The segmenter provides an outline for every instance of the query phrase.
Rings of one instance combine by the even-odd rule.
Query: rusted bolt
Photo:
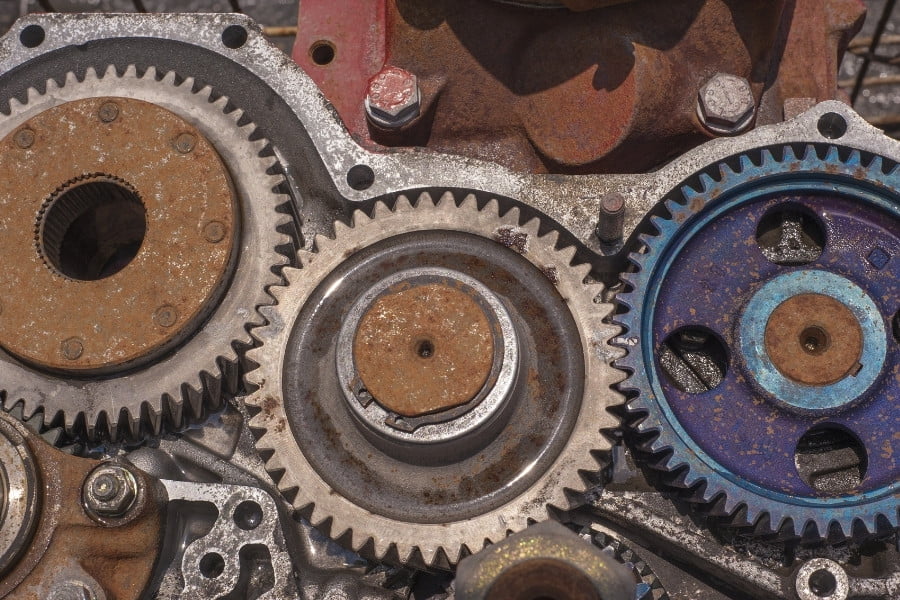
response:
[[[190,153],[194,148],[196,143],[196,139],[191,133],[183,133],[178,135],[174,141],[174,148],[180,153],[185,154]]]
[[[172,305],[163,305],[156,310],[153,317],[154,321],[161,327],[171,327],[177,322],[178,316],[177,310]]]
[[[120,518],[126,515],[134,505],[139,492],[139,484],[133,473],[123,466],[114,464],[105,464],[99,466],[92,471],[85,480],[82,492],[83,501],[85,508],[89,514],[105,518]]]
[[[722,134],[737,134],[747,129],[754,117],[756,105],[752,89],[747,79],[735,75],[723,73],[717,73],[700,89],[697,109],[698,115],[703,125],[712,132]]]
[[[217,243],[223,240],[225,236],[225,226],[220,221],[210,221],[203,229],[203,235],[205,240],[211,243]]]
[[[397,67],[387,66],[370,80],[366,97],[364,103],[368,119],[376,126],[387,129],[397,129],[409,123],[419,116],[421,100],[417,77],[413,73]]]
[[[600,202],[599,217],[595,232],[597,236],[602,242],[609,243],[613,243],[619,240],[623,237],[623,233],[625,212],[625,198],[621,193],[613,192],[602,197]]]
[[[119,115],[119,108],[117,104],[113,102],[105,102],[99,107],[98,114],[100,120],[105,123],[110,123],[116,120]]]
[[[15,144],[22,149],[28,149],[35,143],[35,132],[31,129],[26,127],[17,131],[14,137]]]
[[[69,360],[77,360],[82,354],[84,349],[82,341],[76,337],[72,337],[63,341],[61,345],[61,350],[64,357]]]

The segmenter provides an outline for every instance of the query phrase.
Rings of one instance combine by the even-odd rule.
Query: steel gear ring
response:
[[[729,516],[734,524],[755,525],[756,531],[834,539],[889,531],[898,523],[898,457],[900,340],[896,327],[900,296],[900,194],[897,165],[847,148],[787,147],[735,157],[702,174],[670,196],[665,205],[671,216],[650,218],[658,233],[641,236],[645,248],[629,256],[637,269],[622,276],[631,288],[618,298],[629,310],[617,318],[629,332],[618,340],[630,353],[616,364],[632,374],[622,387],[638,395],[627,406],[640,419],[636,430],[651,437],[646,448],[659,455],[658,466],[675,474],[676,485],[692,488],[692,500],[711,504],[715,513]]]
[[[414,206],[402,195],[392,211],[379,202],[371,218],[357,211],[351,227],[336,222],[336,239],[317,238],[318,252],[300,254],[301,269],[286,269],[287,287],[272,288],[278,304],[262,309],[271,324],[252,332],[262,344],[247,354],[260,367],[246,376],[258,388],[246,401],[260,411],[250,420],[270,473],[296,509],[335,538],[379,558],[448,568],[467,553],[548,516],[548,505],[569,507],[572,501],[566,490],[584,491],[586,484],[578,472],[599,470],[591,451],[608,447],[600,431],[617,423],[605,409],[619,400],[611,385],[620,378],[609,363],[616,350],[607,343],[617,329],[603,322],[610,306],[594,303],[603,286],[583,284],[589,265],[570,266],[575,248],[556,249],[557,232],[539,236],[537,218],[520,227],[517,207],[500,217],[496,200],[479,210],[473,195],[458,205],[448,193],[436,205],[426,193]]]
[[[10,99],[10,115],[0,117],[0,138],[5,148],[0,165],[0,203],[7,229],[0,248],[5,289],[24,289],[20,282],[29,280],[31,293],[4,297],[0,327],[0,371],[9,403],[23,402],[26,416],[41,408],[48,423],[63,423],[68,431],[83,430],[90,439],[136,439],[159,433],[164,423],[177,428],[217,406],[225,394],[235,394],[240,380],[239,353],[251,344],[247,326],[262,324],[256,307],[274,301],[264,290],[279,279],[272,271],[289,261],[275,249],[291,242],[278,229],[290,220],[275,210],[286,200],[274,191],[282,178],[267,174],[275,159],[259,156],[268,142],[251,139],[255,125],[241,125],[242,110],[229,110],[227,97],[214,98],[209,86],[195,92],[191,77],[178,83],[173,72],[160,77],[152,66],[140,75],[132,65],[121,76],[111,65],[102,76],[89,68],[80,80],[70,72],[61,86],[50,78],[44,94],[29,88],[27,102]],[[42,328],[30,325],[43,318]]]

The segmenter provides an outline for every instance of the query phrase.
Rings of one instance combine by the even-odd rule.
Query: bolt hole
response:
[[[834,594],[837,589],[837,579],[828,569],[818,569],[810,575],[808,582],[810,591],[817,596],[821,598],[826,598]]]
[[[801,437],[795,451],[795,465],[798,473],[805,483],[814,489],[825,494],[840,494],[857,488],[863,481],[867,468],[867,454],[862,444],[854,434],[841,427],[826,424],[812,428]]]
[[[829,139],[838,139],[845,135],[848,127],[846,120],[840,114],[829,112],[820,117],[817,124],[817,128],[821,135]]]
[[[830,345],[830,337],[824,329],[818,326],[813,326],[805,328],[801,333],[799,337],[800,345],[806,353],[813,355],[820,355],[826,351]]]
[[[324,40],[320,40],[311,45],[309,52],[311,59],[316,65],[323,66],[330,64],[334,60],[336,52],[334,45],[330,42]]]
[[[419,357],[426,359],[433,357],[435,350],[434,345],[432,341],[426,339],[419,342],[416,347],[416,351]]]
[[[728,366],[728,355],[725,345],[712,330],[701,326],[689,326],[677,330],[667,337],[658,350],[659,361],[663,371],[674,386],[685,393],[701,393],[714,389],[724,380]]]
[[[136,191],[123,182],[102,178],[76,183],[63,189],[40,216],[37,226],[39,248],[45,260],[51,268],[72,279],[87,281],[103,279],[117,273],[131,262],[141,247],[146,233],[146,211]]]
[[[238,527],[244,530],[249,531],[256,529],[262,521],[263,517],[263,511],[259,504],[254,501],[244,501],[237,506],[233,514],[233,518]]]
[[[798,265],[807,264],[816,260],[820,257],[825,247],[826,237],[824,229],[816,218],[803,207],[789,204],[776,207],[763,216],[758,225],[756,233],[757,244],[765,258],[778,265]]]
[[[225,566],[225,562],[223,558],[219,553],[211,552],[203,556],[199,563],[199,570],[202,575],[207,578],[212,579],[218,578],[224,572]]]
[[[371,187],[375,180],[375,173],[368,165],[355,165],[347,172],[347,181],[349,186],[355,190],[362,191]]]
[[[237,25],[229,25],[222,33],[221,39],[226,48],[235,49],[241,48],[248,40],[248,32],[243,26]]]
[[[27,25],[20,33],[19,39],[22,45],[28,48],[35,48],[41,45],[45,39],[45,30],[40,25]]]

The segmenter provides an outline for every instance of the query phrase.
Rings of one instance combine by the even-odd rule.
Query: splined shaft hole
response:
[[[123,182],[103,175],[65,186],[46,202],[38,218],[37,233],[39,251],[50,267],[69,278],[84,281],[94,281],[114,275],[130,263],[139,251],[146,233],[146,210],[136,191]]]
[[[690,326],[679,329],[667,337],[658,349],[658,357],[663,370],[674,386],[685,393],[702,393],[716,388],[726,377],[728,365],[728,354],[724,344],[714,332],[702,326]]]
[[[831,425],[820,425],[811,429],[799,439],[795,454],[795,467],[805,483],[814,489],[825,494],[839,494],[851,491],[861,485],[867,471],[867,452],[856,436],[842,427]]]
[[[818,219],[803,207],[790,205],[779,206],[769,212],[760,220],[756,234],[757,243],[764,257],[775,264],[784,265],[801,265],[811,263],[820,257],[825,247],[826,240],[825,231]]]

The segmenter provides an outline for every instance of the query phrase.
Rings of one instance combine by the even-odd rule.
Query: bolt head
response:
[[[35,132],[31,129],[26,127],[17,131],[14,136],[14,141],[17,146],[22,149],[28,149],[35,143]]]
[[[367,116],[375,125],[388,129],[398,128],[410,122],[419,115],[421,100],[417,78],[413,73],[397,67],[387,66],[370,80],[365,101],[365,105]]]
[[[116,120],[119,115],[119,108],[117,104],[113,102],[105,102],[99,107],[98,114],[100,120],[105,123],[110,123]]]
[[[78,337],[73,337],[62,341],[61,350],[64,357],[69,360],[77,360],[83,353],[84,348],[83,343]]]
[[[158,325],[162,327],[171,327],[178,321],[178,313],[174,306],[168,305],[161,305],[155,312],[153,318]]]
[[[203,235],[205,240],[211,243],[216,243],[220,242],[225,238],[226,232],[224,224],[218,221],[211,221],[205,225],[203,229]]]
[[[752,89],[748,80],[742,77],[724,73],[716,73],[700,90],[698,100],[698,113],[705,126],[716,133],[738,133],[744,130],[749,125],[756,108],[755,99]]]
[[[195,148],[196,142],[195,136],[189,133],[182,133],[175,138],[174,142],[174,146],[177,152],[184,154],[190,153]]]
[[[125,516],[135,503],[138,495],[139,489],[137,480],[130,470],[121,465],[105,464],[98,467],[88,475],[83,487],[83,503],[89,513],[104,518],[119,518]]]

